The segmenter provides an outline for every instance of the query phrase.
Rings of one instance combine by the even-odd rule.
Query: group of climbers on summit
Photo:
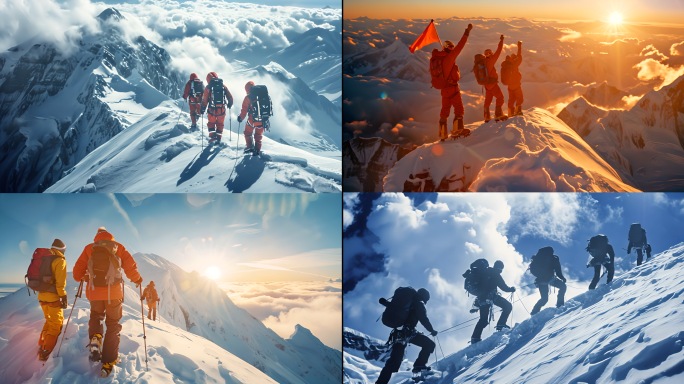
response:
[[[469,23],[457,45],[447,39],[442,45],[442,49],[433,49],[430,62],[431,85],[440,91],[442,99],[439,123],[439,138],[444,141],[447,137],[456,138],[470,135],[470,130],[464,127],[463,118],[465,111],[458,82],[461,78],[456,59],[464,48],[473,26]],[[522,76],[519,70],[522,60],[522,41],[517,42],[517,52],[507,56],[501,67],[501,82],[508,87],[508,115],[503,114],[504,96],[498,84],[499,76],[495,67],[503,48],[504,38],[502,33],[496,50],[485,49],[483,54],[475,54],[473,70],[477,83],[483,86],[485,91],[484,110],[484,122],[491,121],[490,107],[492,100],[495,99],[495,113],[494,117],[497,121],[504,120],[509,116],[522,115],[523,92],[521,86]],[[447,122],[452,107],[455,111],[451,133],[447,136]]]
[[[226,115],[226,110],[230,110],[234,103],[233,97],[226,85],[216,72],[209,72],[206,77],[206,87],[196,73],[191,73],[189,79],[184,88],[183,99],[189,103],[192,130],[197,130],[197,121],[206,111],[210,145],[217,145],[221,143]],[[245,85],[246,96],[243,100],[240,113],[237,119],[238,124],[247,119],[244,131],[245,143],[245,153],[251,152],[255,155],[259,155],[261,151],[263,132],[270,127],[269,117],[273,115],[272,110],[272,103],[265,85],[257,85],[252,81],[248,81]]]
[[[380,298],[379,303],[385,307],[381,316],[383,324],[392,328],[387,344],[390,349],[390,355],[375,384],[387,384],[393,373],[398,371],[403,360],[406,347],[411,343],[422,348],[413,366],[414,380],[419,381],[430,373],[431,368],[426,365],[430,354],[435,350],[435,343],[415,328],[419,321],[434,338],[438,333],[429,320],[425,306],[430,298],[430,292],[424,288],[400,287],[395,290],[392,299]],[[475,297],[470,313],[479,312],[479,319],[475,326],[471,338],[471,345],[480,342],[483,330],[493,319],[493,305],[502,309],[496,325],[496,331],[511,329],[506,323],[512,311],[512,303],[498,293],[498,289],[511,293],[511,299],[516,289],[507,285],[501,275],[504,269],[504,263],[500,260],[496,260],[491,268],[487,259],[479,259],[470,264],[470,268],[463,273],[465,290]],[[564,306],[567,286],[562,270],[560,260],[550,245],[539,249],[531,259],[528,270],[535,277],[534,284],[540,292],[540,298],[529,313],[532,317],[549,301],[549,286],[558,288],[556,307]],[[615,252],[605,235],[599,234],[590,238],[586,250],[591,257],[587,267],[594,267],[594,275],[589,285],[589,290],[594,290],[601,277],[601,268],[605,267],[607,274],[607,284],[611,283],[614,275]],[[628,237],[628,255],[632,249],[637,249],[637,265],[641,265],[644,253],[651,258],[651,247],[646,240],[646,233],[639,223],[635,223],[630,226]]]

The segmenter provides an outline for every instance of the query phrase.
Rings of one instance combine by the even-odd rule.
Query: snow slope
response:
[[[194,382],[261,383],[272,382],[289,383],[340,383],[340,352],[324,345],[304,327],[298,326],[290,339],[283,339],[245,311],[235,305],[217,285],[194,272],[188,273],[161,257],[137,253],[134,257],[146,285],[151,279],[155,282],[161,301],[158,308],[158,322],[146,321],[150,371],[145,373],[138,289],[127,282],[125,288],[124,316],[120,350],[121,363],[114,376],[122,382]],[[84,346],[87,342],[87,324],[90,312],[86,297],[78,300],[61,353],[60,360],[51,358],[43,369],[35,357],[35,345],[43,320],[42,312],[34,297],[28,298],[25,290],[20,290],[0,300],[0,374],[13,378],[11,382],[41,382],[49,378],[58,383],[81,383],[92,382],[100,367],[90,368]],[[72,301],[77,287],[69,275],[67,280],[69,296]]]
[[[469,137],[422,145],[398,161],[384,178],[384,191],[445,191],[546,191],[569,192],[614,191],[635,191],[636,189],[622,180],[616,171],[604,160],[574,131],[559,119],[546,110],[534,108],[524,111],[524,116],[514,117],[502,122],[477,123],[466,126],[473,131]]]
[[[680,383],[684,378],[684,317],[682,313],[682,298],[684,294],[684,242],[656,255],[652,260],[619,276],[609,285],[601,284],[597,289],[574,297],[559,309],[548,307],[529,319],[518,324],[507,334],[496,333],[479,343],[443,357],[431,367],[444,372],[444,377],[434,383],[601,383],[614,382],[637,383]],[[349,355],[359,356],[368,347],[355,350],[345,348],[345,383],[371,383],[377,378],[378,366],[364,359],[349,359]],[[403,370],[392,377],[391,384],[402,383],[412,375]],[[405,360],[404,368],[411,366]]]
[[[138,290],[127,284],[125,288],[125,297],[120,344],[120,362],[112,373],[113,378],[107,381],[122,383],[275,383],[275,381],[259,370],[211,341],[186,331],[165,321],[151,322],[145,319],[149,370],[145,370],[145,358]],[[36,342],[44,321],[43,315],[35,296],[28,298],[26,290],[22,289],[0,300],[0,373],[3,383],[44,383],[85,384],[99,381],[100,364],[90,364],[87,356],[89,305],[85,297],[78,299],[58,357],[56,349],[44,366],[36,357]],[[67,289],[70,305],[64,316],[68,317],[78,285],[68,274]]]
[[[266,155],[259,157],[243,156],[245,142],[241,124],[239,136],[237,122],[226,122],[223,141],[227,146],[223,148],[201,149],[207,145],[206,132],[190,131],[190,119],[187,109],[181,115],[179,106],[173,102],[167,101],[150,112],[126,130],[89,154],[46,192],[171,192],[175,193],[194,192],[220,193],[229,192],[341,192],[341,167],[339,159],[320,156],[270,139],[267,132],[264,138],[262,150]],[[233,132],[229,131],[231,123]]]

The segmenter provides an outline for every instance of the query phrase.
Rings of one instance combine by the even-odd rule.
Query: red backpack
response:
[[[52,262],[59,256],[53,255],[50,249],[46,248],[37,248],[33,254],[32,259],[25,276],[25,282],[28,288],[38,292],[50,292],[55,293],[57,292],[55,283],[56,283],[52,270]]]

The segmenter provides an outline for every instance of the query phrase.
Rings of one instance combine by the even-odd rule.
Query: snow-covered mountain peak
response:
[[[125,19],[127,19],[115,8],[110,7],[101,12],[97,17],[99,19],[105,21],[119,21]]]
[[[271,61],[269,64],[263,65],[256,70],[261,73],[267,73],[276,75],[280,75],[284,79],[294,79],[297,77],[291,73],[279,64],[275,62]]]
[[[682,366],[682,345],[684,341],[684,318],[681,314],[681,296],[684,292],[684,281],[680,277],[684,272],[684,243],[680,243],[657,255],[643,265],[617,275],[610,285],[601,284],[595,289],[569,299],[562,308],[548,307],[530,318],[516,325],[507,333],[496,332],[475,345],[465,346],[462,350],[438,352],[440,359],[431,367],[444,373],[442,377],[431,381],[436,384],[493,382],[518,383],[568,383],[641,382],[658,383],[680,382],[684,377]],[[376,379],[383,363],[362,358],[347,343],[344,348],[345,364],[345,383],[370,383]],[[404,361],[404,369],[393,375],[390,384],[402,383],[410,378],[410,362]]]
[[[544,109],[533,108],[523,112],[525,116],[517,116],[501,122],[476,123],[468,126],[472,133],[468,137],[440,142],[429,143],[415,149],[396,163],[384,178],[384,191],[607,191],[635,191],[633,187],[623,181],[615,170],[605,161],[574,131],[558,118]]]

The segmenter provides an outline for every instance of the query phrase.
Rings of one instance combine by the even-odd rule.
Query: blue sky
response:
[[[230,281],[318,280],[339,279],[341,274],[340,225],[341,210],[339,194],[269,194],[247,195],[209,194],[164,194],[152,195],[130,194],[55,195],[45,194],[5,194],[0,197],[0,283],[22,282],[33,250],[38,247],[49,247],[55,237],[60,238],[67,244],[67,262],[70,270],[85,245],[92,241],[98,226],[104,226],[132,252],[155,253],[168,259],[187,271],[196,270],[203,274],[210,265],[219,271],[221,280]]]
[[[375,320],[383,310],[377,303],[378,297],[390,297],[396,286],[426,287],[433,294],[427,309],[436,330],[447,328],[474,316],[467,312],[472,300],[464,291],[462,274],[473,260],[483,257],[491,262],[500,258],[506,265],[503,276],[508,284],[518,287],[520,296],[530,295],[525,301],[529,307],[540,297],[533,287],[520,289],[534,280],[526,271],[531,255],[543,246],[551,245],[561,260],[570,287],[566,299],[585,291],[594,271],[585,267],[588,257],[585,247],[589,238],[598,233],[606,234],[615,248],[617,259],[617,274],[635,266],[636,255],[626,255],[627,233],[631,222],[640,222],[645,229],[654,254],[684,241],[684,193],[639,193],[629,194],[604,193],[596,194],[530,193],[426,194],[348,194],[344,196],[343,282],[344,298],[344,324],[384,340],[390,330]],[[471,327],[449,339],[449,351],[465,344],[472,331]],[[529,316],[525,311],[514,306],[513,319],[517,322]]]

